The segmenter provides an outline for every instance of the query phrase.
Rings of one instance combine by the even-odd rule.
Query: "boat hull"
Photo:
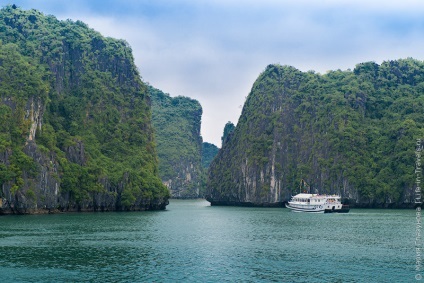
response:
[[[292,210],[294,212],[298,212],[317,213],[348,213],[350,209],[349,208],[348,206],[344,206],[340,209],[334,209],[316,208],[298,207],[291,206],[290,204],[286,204],[286,208],[288,208]]]
[[[292,210],[294,212],[299,212],[316,213],[324,213],[325,211],[325,209],[323,208],[321,209],[317,208],[313,209],[315,208],[300,207],[296,207],[289,205],[291,204],[286,204],[286,208],[288,208]]]

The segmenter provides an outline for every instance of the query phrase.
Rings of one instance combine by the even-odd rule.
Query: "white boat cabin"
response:
[[[311,194],[301,193],[293,196],[286,206],[294,211],[300,211],[320,213],[321,212],[328,212],[332,211],[335,212],[343,210],[343,206],[340,200],[340,196],[336,195],[327,195]]]

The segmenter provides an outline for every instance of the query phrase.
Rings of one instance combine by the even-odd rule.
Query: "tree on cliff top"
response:
[[[223,134],[222,138],[221,136],[222,146],[225,143],[234,130],[235,129],[235,125],[232,122],[228,121],[224,127]]]

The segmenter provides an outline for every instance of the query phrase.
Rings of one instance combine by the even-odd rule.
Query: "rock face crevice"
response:
[[[38,98],[31,97],[28,101],[29,106],[28,104],[25,108],[27,109],[25,116],[25,119],[30,121],[31,125],[30,126],[29,135],[27,139],[29,141],[34,141],[35,137],[36,131],[41,129],[42,125],[42,121],[43,113],[44,110],[42,101]]]
[[[354,71],[332,71],[325,75],[309,72],[305,73],[289,66],[269,65],[254,84],[244,106],[236,128],[225,140],[221,149],[209,168],[206,195],[207,200],[216,205],[236,205],[281,206],[299,191],[299,183],[303,178],[311,185],[309,193],[340,194],[351,206],[368,207],[411,207],[415,205],[413,197],[416,186],[413,175],[415,143],[416,138],[423,135],[423,108],[412,108],[406,105],[420,105],[423,98],[421,87],[424,82],[424,63],[413,59],[383,62],[381,66],[372,62],[358,64]]]

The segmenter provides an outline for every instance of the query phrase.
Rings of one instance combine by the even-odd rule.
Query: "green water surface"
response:
[[[286,208],[211,207],[208,202],[201,200],[172,200],[166,211],[149,212],[105,213],[77,213],[48,215],[0,216],[0,282],[415,282],[415,259],[416,221],[415,210],[375,210],[353,209],[347,214],[311,214],[291,212]]]

